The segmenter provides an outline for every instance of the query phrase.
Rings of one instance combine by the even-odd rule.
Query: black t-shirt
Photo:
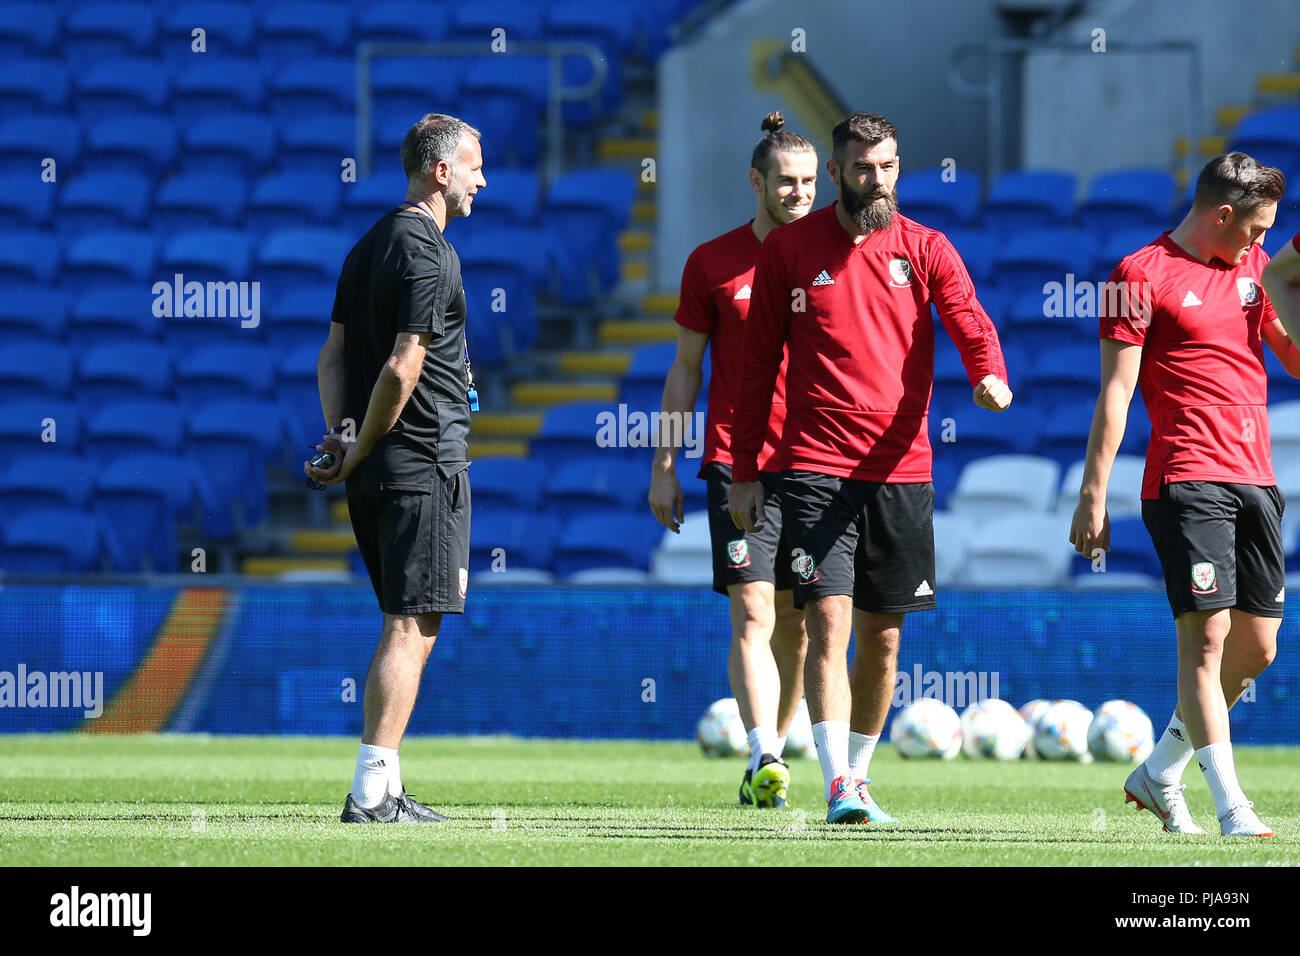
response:
[[[338,282],[331,320],[344,325],[345,419],[353,419],[359,432],[375,382],[393,350],[397,334],[404,332],[431,332],[420,377],[397,421],[347,481],[349,491],[397,490],[429,491],[435,471],[446,477],[467,467],[467,440],[470,424],[464,344],[466,305],[458,256],[431,218],[414,209],[399,207],[381,217],[348,254]]]

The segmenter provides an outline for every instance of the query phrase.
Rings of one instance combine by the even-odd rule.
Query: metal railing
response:
[[[1202,71],[1199,45],[1191,41],[1143,41],[1108,43],[1105,54],[1093,53],[1087,41],[1066,41],[1008,38],[999,38],[984,44],[971,44],[958,47],[953,54],[948,71],[949,86],[958,94],[985,100],[988,161],[987,177],[990,181],[1005,170],[1005,142],[1007,114],[1003,64],[1006,57],[1042,51],[1054,51],[1093,57],[1101,55],[1165,52],[1184,53],[1188,55],[1188,108],[1187,112],[1188,148],[1183,161],[1190,181],[1194,181],[1200,166],[1199,158],[1202,115]],[[982,55],[989,64],[987,82],[975,82],[962,75],[962,64]]]
[[[365,42],[359,45],[356,56],[357,76],[357,148],[359,176],[368,176],[372,166],[373,121],[371,77],[372,59],[379,57],[431,57],[431,101],[436,90],[436,66],[439,58],[481,57],[545,56],[548,61],[545,180],[548,185],[561,173],[563,164],[563,107],[565,103],[594,99],[603,88],[608,72],[608,67],[599,48],[592,44],[579,42],[532,43],[511,42],[508,53],[486,52],[482,42],[430,43]],[[568,87],[563,84],[563,58],[583,56],[592,63],[592,78],[582,86]],[[474,117],[462,117],[473,126]]]

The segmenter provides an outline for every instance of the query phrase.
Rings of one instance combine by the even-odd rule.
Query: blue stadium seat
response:
[[[53,159],[61,170],[75,169],[81,154],[82,137],[80,128],[76,122],[64,116],[22,115],[9,117],[0,122],[0,172],[12,172],[32,175],[34,171],[43,169],[46,158]]]
[[[652,553],[659,541],[663,528],[647,514],[630,514],[626,511],[611,511],[599,512],[583,511],[575,516],[562,527],[557,541],[551,570],[561,577],[594,567],[629,567],[648,571]]]
[[[527,169],[492,170],[488,186],[477,193],[473,200],[472,214],[466,224],[467,233],[497,229],[510,229],[537,224],[540,206],[540,180],[536,171]]]
[[[50,50],[55,45],[59,31],[59,18],[57,13],[48,3],[25,2],[0,4],[0,60],[10,62],[18,58],[38,55]]]
[[[1062,171],[1044,170],[1020,170],[1003,173],[991,185],[982,213],[982,220],[985,227],[1005,236],[1019,233],[1025,230],[1058,227],[1067,224],[1073,210],[1077,183],[1074,174]]]
[[[63,53],[69,63],[85,63],[150,52],[153,48],[157,31],[157,18],[150,4],[135,2],[105,2],[80,5],[71,10],[64,23]]]
[[[317,115],[307,115],[289,120],[284,127],[280,155],[282,168],[307,172],[324,172],[339,176],[342,162],[347,157],[356,158],[356,120],[351,114],[339,112]]]
[[[593,509],[620,510],[633,513],[643,505],[649,490],[650,470],[648,463],[610,457],[602,454],[571,459],[547,474],[545,483],[544,504],[548,511],[558,519]]]
[[[399,132],[397,142],[415,121],[431,110],[430,92],[435,90],[438,110],[454,112],[458,108],[461,76],[465,66],[458,59],[436,58],[429,56],[382,56],[371,60],[371,85],[376,124],[380,126],[389,121],[396,121]]]
[[[402,43],[439,42],[446,38],[448,9],[439,5],[409,0],[398,0],[398,2],[383,2],[368,4],[358,13],[354,33],[355,42]]]
[[[664,385],[667,372],[676,356],[676,342],[640,346],[634,351],[628,367],[622,378],[620,388],[620,400],[628,404],[629,408],[648,410],[660,410]]]
[[[102,569],[107,556],[115,569],[124,570],[125,562],[119,557],[119,550],[108,528],[91,511],[49,508],[30,512],[5,525],[0,550],[0,559],[7,574],[60,575],[97,572]]]
[[[0,116],[27,115],[34,113],[52,113],[61,111],[67,104],[70,86],[67,68],[60,62],[36,58],[14,59],[4,58],[0,63]],[[0,6],[0,15],[13,7]]]
[[[57,275],[60,261],[59,244],[53,236],[46,232],[31,230],[11,230],[0,233],[0,288],[26,285],[34,283],[52,283]]]
[[[9,287],[0,298],[0,339],[7,343],[38,339],[62,341],[68,318],[69,306],[67,294],[55,287],[38,285],[18,285]]]
[[[1263,165],[1278,167],[1289,180],[1300,174],[1300,106],[1265,109],[1244,117],[1233,132],[1229,149],[1247,153]]]
[[[271,345],[279,353],[284,354],[300,346],[310,347],[314,353],[319,351],[328,336],[335,294],[335,287],[324,283],[297,288],[265,307],[265,331]],[[315,374],[313,357],[313,380]]]
[[[228,504],[238,501],[241,506],[238,518],[240,526],[246,529],[261,523],[267,516],[269,501],[266,480],[266,468],[283,450],[287,427],[291,427],[278,404],[270,400],[239,399],[213,402],[199,407],[188,420],[187,436],[191,453],[201,456],[203,470],[212,487],[219,509],[211,518],[215,527],[230,516]],[[301,447],[299,438],[294,436],[294,447]]]
[[[1096,402],[1096,395],[1091,399],[1076,399],[1050,409],[1047,413],[1035,450],[1035,454],[1052,459],[1060,464],[1063,472],[1085,455]]]
[[[169,168],[177,156],[179,139],[175,122],[168,116],[157,114],[138,114],[126,116],[108,117],[88,125],[85,156],[87,164],[102,172],[114,171],[135,172],[152,177]]]
[[[282,63],[296,58],[320,56],[344,52],[353,37],[351,12],[346,5],[336,3],[291,2],[272,5],[262,16],[260,27],[259,53],[267,63]]]
[[[504,558],[506,570],[529,568],[547,570],[552,566],[556,528],[552,520],[529,509],[513,509],[501,508],[476,515],[471,527],[470,572],[488,571],[498,554]]]
[[[930,437],[936,468],[949,469],[949,473],[958,476],[966,465],[978,458],[1007,454],[1032,454],[1041,426],[1041,413],[1036,406],[1024,403],[1019,397],[1006,411],[999,413],[990,412],[973,405],[969,393],[954,407],[944,408],[932,403],[929,419]],[[951,441],[944,441],[945,435],[951,437]]]
[[[949,339],[936,337],[932,401],[932,416],[942,416],[967,407],[974,408],[972,400],[973,389],[959,351]],[[1012,389],[1016,390],[1025,377],[1027,362],[1026,354],[1018,345],[1003,341],[1002,346],[1004,360]]]
[[[52,444],[59,452],[74,453],[81,449],[81,419],[75,405],[66,401],[45,398],[0,404],[0,460],[7,460],[26,454],[43,454],[52,450]]]
[[[88,233],[76,239],[68,250],[63,274],[65,282],[82,291],[96,285],[115,282],[151,282],[155,279],[154,270],[157,257],[157,241],[153,234],[144,230],[115,229]]]
[[[94,487],[95,463],[91,459],[56,451],[57,444],[44,453],[21,457],[8,462],[0,476],[0,509],[8,522],[28,512],[41,509],[67,507],[84,509],[89,507]]]
[[[41,342],[29,343],[7,343],[0,351],[0,402],[67,396],[72,383],[72,353],[65,345]]]
[[[1110,534],[1110,550],[1104,554],[1105,572],[1144,574],[1163,582],[1163,572],[1149,532],[1141,518],[1112,519]],[[1073,574],[1091,573],[1092,558],[1077,555],[1072,558]]]
[[[511,508],[526,511],[539,511],[543,503],[542,489],[546,474],[541,462],[534,459],[487,458],[476,459],[470,470],[470,478],[475,516]]]
[[[172,356],[168,349],[158,343],[123,341],[96,346],[81,352],[78,365],[76,399],[91,411],[116,402],[141,399],[165,399],[172,395]]]
[[[964,229],[955,229],[950,231],[944,230],[949,240],[962,259],[979,292],[986,285],[993,285],[997,283],[997,276],[995,264],[999,248],[997,237],[990,233]]]
[[[173,319],[165,319],[155,312],[156,297],[147,284],[138,283],[116,284],[95,287],[71,299],[70,336],[83,348],[119,341],[156,339],[161,333],[165,322],[171,323]]]
[[[1027,289],[1013,297],[1006,312],[1005,327],[1018,343],[1036,355],[1053,348],[1084,343],[1095,344],[1098,334],[1099,323],[1095,301],[1077,295],[1073,298],[1066,296],[1064,287],[1061,296],[1051,299],[1053,308],[1049,309],[1049,298],[1041,290]],[[1058,311],[1055,306],[1059,299],[1062,315],[1047,314]]]
[[[266,346],[249,343],[242,344],[214,345],[177,356],[174,388],[178,400],[191,409],[201,405],[245,398],[269,398],[275,377],[273,356]]]
[[[1054,349],[1036,356],[1026,376],[1025,393],[1030,400],[1046,409],[1058,408],[1072,401],[1095,401],[1100,387],[1100,359],[1098,346],[1093,343],[1081,343]]]
[[[1095,248],[1092,236],[1077,230],[1065,229],[1028,229],[1009,236],[1002,241],[996,261],[1000,285],[1014,297],[1026,291],[1035,290],[1042,294],[1045,284],[1055,282],[1066,286],[1067,276],[1072,274],[1076,285],[1091,279]]]
[[[302,441],[314,441],[324,434],[325,424],[319,397],[317,363],[322,339],[315,344],[301,344],[285,350],[276,348],[278,367],[275,382],[275,396],[292,420],[292,424]]]
[[[215,506],[214,496],[201,470],[193,460],[179,455],[149,453],[123,456],[114,461],[99,475],[96,485],[96,502],[100,512],[116,531],[122,550],[137,567],[140,556],[149,555],[152,571],[164,573],[177,571],[176,525],[180,523],[197,527],[202,523],[198,519]]]
[[[542,9],[539,5],[523,0],[481,0],[472,5],[463,5],[453,10],[447,38],[458,41],[482,41],[486,48],[493,38],[493,30],[499,28],[505,31],[506,41],[535,42],[541,39],[543,34]]]
[[[183,174],[170,178],[160,186],[153,201],[151,223],[161,231],[170,234],[205,226],[229,226],[239,220],[247,193],[247,182],[243,177],[213,173]]]
[[[257,182],[248,201],[244,219],[250,228],[262,231],[299,226],[332,225],[337,217],[343,185],[337,172],[316,174],[295,170],[267,175]]]
[[[114,115],[161,110],[168,106],[170,90],[169,74],[164,62],[154,59],[135,57],[92,62],[84,72],[75,74],[77,90],[74,105],[79,116],[84,121]]]
[[[256,262],[263,286],[264,294],[281,295],[300,285],[307,284],[336,283],[345,258],[357,239],[342,230],[322,228],[290,228],[275,231],[266,236],[258,248]]]
[[[275,132],[272,122],[265,114],[250,112],[231,112],[209,115],[192,124],[186,124],[184,134],[186,149],[183,161],[186,171],[215,171],[227,173],[234,169],[249,178],[270,167],[274,158]]]
[[[85,423],[85,446],[88,454],[103,463],[128,454],[156,452],[174,453],[179,450],[183,438],[182,411],[181,406],[171,401],[142,399],[119,402],[104,406],[88,416]]]
[[[462,278],[468,301],[478,326],[473,329],[473,356],[487,364],[499,364],[493,359],[516,355],[533,347],[538,339],[534,294],[540,282],[536,262],[529,261],[532,253],[545,247],[539,234],[531,240],[523,234],[529,230],[515,230],[510,233],[481,233],[457,246],[462,268]],[[488,321],[499,338],[498,342],[485,341],[489,330]]]
[[[1098,249],[1094,260],[1093,273],[1099,281],[1105,281],[1122,259],[1158,238],[1163,230],[1139,228],[1134,230],[1124,230],[1105,238]]]
[[[175,273],[182,273],[186,282],[195,281],[199,282],[241,280],[249,276],[254,242],[249,233],[236,229],[209,228],[191,230],[179,233],[164,243],[159,261],[162,272],[170,280]]]
[[[356,94],[355,60],[351,57],[331,57],[302,59],[289,62],[271,74],[269,99],[272,114],[278,124],[290,123],[301,118],[334,112],[349,112],[355,107]]]
[[[198,0],[198,2],[183,2],[167,8],[161,27],[161,48],[169,62],[180,64],[190,62],[196,57],[211,55],[223,56],[245,54],[251,49],[255,35],[253,16],[249,6],[243,3],[214,0]],[[204,53],[198,53],[193,48],[195,41],[193,30],[203,28]]]
[[[604,413],[617,413],[608,402],[577,402],[551,407],[545,411],[539,433],[530,443],[530,455],[540,461],[549,470],[578,455],[588,455],[615,451],[611,448],[602,449],[595,443],[599,429],[598,416]]]
[[[593,43],[602,50],[608,69],[605,86],[600,97],[600,113],[593,114],[574,109],[566,110],[565,121],[584,124],[614,109],[623,96],[620,65],[624,56],[630,52],[636,40],[639,13],[632,4],[612,3],[594,7],[583,0],[564,0],[546,6],[545,37],[548,41],[572,41]],[[579,79],[579,74],[566,71],[565,81],[570,84]]]
[[[62,188],[59,198],[59,216],[56,222],[61,235],[66,238],[92,231],[139,226],[144,222],[150,207],[149,199],[153,185],[152,181],[137,173],[122,172],[88,173],[76,175]]]
[[[33,178],[30,172],[0,174],[0,230],[14,230],[48,226],[53,208],[57,183],[42,184],[40,188],[33,188]]]
[[[635,197],[636,181],[633,174],[610,170],[580,170],[561,175],[552,185],[545,204],[545,216],[566,258],[560,273],[570,278],[558,291],[559,300],[567,304],[584,304],[613,287],[619,279],[619,257],[616,238],[628,221]]]
[[[947,233],[950,229],[966,227],[976,220],[983,183],[980,173],[961,169],[954,179],[944,180],[945,169],[935,168],[904,173],[899,178],[897,185],[899,207],[902,214],[930,227]]]
[[[1092,181],[1085,199],[1078,209],[1079,226],[1102,240],[1122,229],[1146,229],[1154,235],[1169,227],[1176,186],[1173,176],[1163,169],[1136,168],[1110,171],[1099,175]]]
[[[188,122],[206,116],[232,112],[260,110],[265,99],[266,85],[261,66],[256,59],[246,56],[223,56],[210,53],[195,57],[181,69],[176,78],[172,100],[175,114],[186,117]]]
[[[372,227],[377,220],[403,202],[407,191],[407,178],[399,171],[394,173],[383,174],[377,173],[344,186],[342,197],[342,217],[344,227],[358,238]]]
[[[540,154],[542,120],[548,80],[548,68],[546,58],[531,56],[496,55],[469,61],[461,81],[459,109],[465,114],[474,117],[474,126],[482,132],[481,148],[485,164],[528,165]]]

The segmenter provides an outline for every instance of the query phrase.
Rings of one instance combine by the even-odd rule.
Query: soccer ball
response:
[[[749,751],[746,731],[740,716],[737,701],[733,698],[725,698],[714,702],[696,724],[696,738],[706,757],[726,757],[748,755]]]
[[[1002,760],[1013,760],[1020,757],[1031,735],[1025,721],[1011,705],[1001,699],[989,698],[969,706],[961,715],[962,751],[969,758],[990,758]]]
[[[817,755],[808,708],[805,699],[801,699],[788,731],[782,756],[788,757],[792,756],[810,759],[816,759]]]
[[[952,759],[961,748],[962,732],[960,719],[952,708],[935,698],[922,698],[907,705],[893,720],[890,731],[890,741],[904,758],[929,758]]]
[[[1096,713],[1088,734],[1088,749],[1097,760],[1136,763],[1144,761],[1154,748],[1154,734],[1151,720],[1139,706],[1124,700],[1109,700],[1102,704]]]
[[[1092,759],[1088,749],[1088,736],[1093,717],[1092,712],[1075,700],[1057,700],[1050,703],[1039,718],[1035,730],[1034,741],[1036,753],[1040,758],[1052,760],[1073,760],[1086,762]]]
[[[1044,699],[1034,699],[1023,705],[1019,710],[1019,714],[1025,722],[1028,730],[1028,739],[1022,755],[1026,758],[1033,758],[1037,756],[1034,738],[1038,720],[1051,702]]]

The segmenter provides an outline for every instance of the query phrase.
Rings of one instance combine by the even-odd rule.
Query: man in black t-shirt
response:
[[[326,471],[304,464],[305,473],[325,485],[345,481],[352,525],[384,618],[383,632],[366,680],[363,737],[353,782],[342,816],[343,822],[435,822],[446,819],[404,794],[397,751],[415,702],[421,673],[439,630],[442,613],[463,613],[468,573],[470,514],[467,443],[473,387],[465,339],[466,305],[458,256],[442,233],[450,216],[469,216],[473,195],[485,185],[478,131],[455,117],[429,113],[409,130],[401,148],[408,185],[407,200],[380,218],[347,256],[338,283],[330,333],[317,364],[320,396],[328,433],[317,447],[336,456]]]

